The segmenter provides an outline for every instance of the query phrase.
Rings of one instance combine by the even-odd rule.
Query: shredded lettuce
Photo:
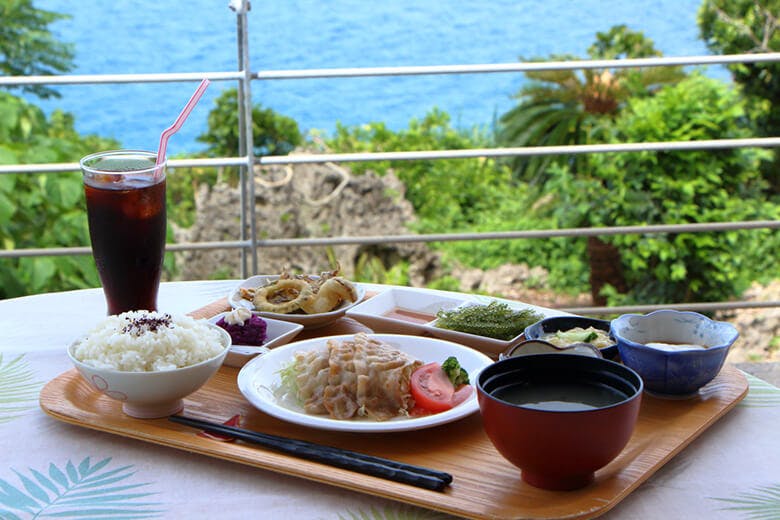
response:
[[[297,379],[302,367],[299,366],[295,357],[277,371],[280,377],[280,384],[274,391],[274,395],[281,400],[294,399],[299,406],[304,405],[299,396],[299,388]]]

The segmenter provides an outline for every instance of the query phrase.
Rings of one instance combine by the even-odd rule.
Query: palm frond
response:
[[[769,383],[761,379],[750,374],[744,373],[749,383],[750,387],[749,392],[745,399],[740,402],[738,406],[753,407],[780,407],[780,389]]]
[[[620,82],[625,86],[625,97],[621,101],[633,96],[645,96],[653,93],[663,86],[677,83],[686,77],[685,71],[680,67],[650,67],[652,68],[629,69],[623,69],[615,72],[615,75],[619,77]]]
[[[0,353],[0,424],[9,422],[23,415],[26,411],[35,407],[41,383],[33,380],[34,375],[21,355],[7,363],[3,363],[3,357]]]
[[[579,144],[588,140],[588,136],[582,134],[585,129],[582,121],[588,116],[574,104],[563,104],[556,101],[536,102],[527,101],[505,114],[502,118],[497,140],[502,146],[519,147],[542,146],[553,146]],[[552,163],[570,163],[572,157],[547,155],[537,155],[535,156],[516,156],[507,161],[514,173],[515,177],[533,183],[543,182],[546,177],[546,171]],[[577,165],[571,165],[576,169]]]
[[[87,517],[91,516],[132,519],[160,516],[164,511],[158,508],[160,503],[142,500],[154,493],[139,491],[149,483],[126,483],[122,485],[114,485],[125,480],[135,474],[132,465],[109,469],[110,457],[93,464],[88,456],[77,465],[69,460],[63,469],[51,463],[47,472],[30,468],[27,474],[13,470],[21,484],[15,486],[0,478],[0,512],[3,518],[19,518],[18,514],[35,517],[54,516],[66,517],[70,516]]]
[[[734,497],[726,498],[711,497],[712,499],[730,504],[728,507],[724,507],[723,510],[740,511],[745,513],[746,517],[752,520],[775,520],[780,518],[780,483],[775,485],[763,486],[756,488],[751,492],[747,492],[737,493]]]

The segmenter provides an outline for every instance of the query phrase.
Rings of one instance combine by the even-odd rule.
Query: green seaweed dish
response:
[[[511,308],[507,303],[493,301],[487,305],[472,305],[450,310],[440,310],[437,315],[436,327],[503,340],[509,340],[521,334],[527,326],[539,321],[545,316],[529,308],[519,310]]]

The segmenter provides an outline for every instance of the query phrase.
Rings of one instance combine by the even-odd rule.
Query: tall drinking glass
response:
[[[157,297],[163,262],[166,234],[165,163],[155,166],[157,153],[141,151],[120,150],[96,153],[83,158],[80,163],[82,169],[92,250],[107,302],[108,314],[118,314],[131,310],[157,310]]]

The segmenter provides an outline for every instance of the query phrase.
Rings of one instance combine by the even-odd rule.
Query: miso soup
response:
[[[617,389],[608,385],[594,384],[583,382],[550,382],[541,383],[532,381],[524,384],[508,385],[496,389],[492,394],[496,398],[514,404],[529,408],[548,411],[585,411],[610,406],[626,400],[629,396]]]

